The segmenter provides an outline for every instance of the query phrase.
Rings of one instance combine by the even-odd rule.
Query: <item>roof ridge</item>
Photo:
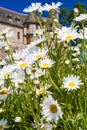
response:
[[[8,9],[4,7],[0,7],[2,9],[15,13],[22,15],[28,16],[27,15],[27,14],[20,13],[12,10],[10,9]]]

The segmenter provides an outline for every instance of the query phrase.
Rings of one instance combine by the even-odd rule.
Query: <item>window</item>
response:
[[[20,32],[17,32],[17,39],[20,39]]]
[[[27,29],[29,29],[29,25],[27,23],[26,27],[27,25]]]
[[[8,14],[7,17],[10,22],[12,19],[12,15],[10,14]]]
[[[36,25],[36,29],[38,29],[38,25]]]
[[[18,17],[16,17],[15,20],[18,24],[20,22],[20,18]]]

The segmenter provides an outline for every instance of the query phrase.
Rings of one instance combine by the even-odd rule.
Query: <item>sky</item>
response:
[[[34,3],[38,2],[42,3],[43,6],[45,3],[51,4],[53,2],[57,3],[58,2],[64,3],[59,7],[62,8],[68,8],[69,10],[73,9],[74,4],[78,2],[80,2],[86,5],[86,10],[87,8],[87,0],[0,0],[0,7],[2,7],[15,11],[20,13],[24,13],[23,10],[25,8],[29,6],[30,5],[32,4],[30,3]]]

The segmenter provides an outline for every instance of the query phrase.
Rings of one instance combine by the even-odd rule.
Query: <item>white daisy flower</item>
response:
[[[45,50],[43,47],[42,51],[40,48],[38,51],[33,51],[32,56],[35,61],[41,58],[44,58],[48,50]]]
[[[0,76],[0,85],[1,87],[4,83],[4,77],[2,77],[1,73]]]
[[[7,121],[6,119],[2,119],[1,121],[0,119],[0,130],[5,130],[3,129],[8,128],[7,123],[6,125]]]
[[[30,67],[26,68],[26,73],[29,75],[33,74],[32,73],[32,69],[31,68],[33,67],[29,66]]]
[[[38,37],[43,36],[43,31],[44,33],[45,29],[39,29],[34,32],[34,36],[40,36]]]
[[[40,106],[42,106],[42,110],[41,113],[43,117],[47,119],[47,121],[51,121],[58,122],[56,121],[60,118],[62,118],[62,114],[63,114],[60,107],[59,106],[56,99],[56,102],[52,97],[51,95],[47,95],[49,96],[45,99],[44,100],[42,105]]]
[[[27,67],[30,68],[35,61],[35,60],[32,54],[30,54],[26,56],[24,62],[27,63]]]
[[[17,71],[16,70],[13,74],[12,72],[11,79],[11,80],[14,84],[15,82],[15,87],[20,87],[24,82],[25,78],[25,74],[23,70],[22,69]]]
[[[4,66],[6,63],[5,59],[2,59],[0,62],[0,66]]]
[[[63,87],[69,90],[71,90],[78,89],[81,84],[82,84],[82,81],[81,81],[79,76],[71,75],[67,76],[69,77],[64,77],[63,82]]]
[[[35,85],[41,84],[40,83],[40,81],[39,80],[35,80],[33,81]]]
[[[21,122],[22,121],[21,117],[15,117],[14,121],[17,122]]]
[[[40,64],[39,64],[41,68],[48,68],[52,67],[52,66],[54,63],[55,62],[50,59],[46,58],[42,60],[40,60]]]
[[[15,51],[17,52],[13,52],[13,56],[14,60],[19,60],[23,58],[22,56],[22,52],[20,51]]]
[[[38,10],[38,12],[42,14],[43,10],[44,12],[44,7],[41,6]]]
[[[72,61],[78,61],[76,62],[80,61],[79,58],[72,58]]]
[[[31,79],[29,80],[34,80],[35,78],[33,74],[32,75],[31,74],[29,78]]]
[[[77,38],[81,38],[82,37],[81,33],[78,33],[76,28],[71,29],[73,28],[72,27],[68,27],[62,26],[62,28],[60,29],[58,29],[58,36],[61,42],[64,41],[70,42],[68,41],[73,40]]]
[[[76,57],[81,54],[80,52],[77,52],[72,54],[75,58]]]
[[[10,88],[8,88],[2,87],[0,90],[0,98],[1,100],[5,100],[7,97],[10,92],[11,94]]]
[[[87,20],[87,14],[81,14],[73,20],[77,21],[80,21]]]
[[[26,69],[24,68],[28,67],[28,63],[24,60],[25,61],[19,60],[21,61],[17,61],[15,65],[16,69]]]
[[[36,93],[37,95],[44,94],[46,90],[43,88],[39,88],[41,89],[36,88]]]
[[[70,62],[70,60],[66,60],[65,63],[66,64],[68,65]]]
[[[42,128],[45,130],[52,130],[52,124],[49,124],[51,123],[47,121],[45,117],[44,119],[43,116],[40,120],[40,125],[42,130]]]
[[[45,70],[40,69],[36,68],[35,77],[37,79],[42,76],[45,75]]]
[[[43,37],[44,38],[40,38],[30,43],[32,45],[30,46],[35,46],[47,40]]]
[[[4,80],[4,78],[8,78],[8,77],[15,69],[16,68],[12,65],[7,65],[9,66],[4,66],[0,73],[0,74]]]
[[[59,12],[58,8],[59,10],[59,6],[63,5],[62,4],[61,2],[57,2],[56,4],[53,2],[52,1],[52,5],[47,4],[47,3],[43,6],[44,10],[49,12],[50,10],[54,10],[53,9],[58,11]]]
[[[29,7],[24,9],[23,11],[26,12],[32,12],[37,10],[41,7],[41,3],[32,3]]]
[[[36,93],[37,95],[46,94],[51,94],[53,93],[47,90],[49,88],[44,87],[46,88],[42,87],[41,88],[37,89],[39,88],[36,88]]]
[[[38,51],[38,47],[36,46],[34,46],[30,44],[28,45],[27,45],[26,49],[25,49],[21,52],[25,54],[25,57],[29,54],[33,53],[33,51]]]
[[[74,46],[76,47],[71,47],[72,50],[77,52],[80,51],[79,46]]]
[[[51,94],[53,93],[47,90],[51,87],[50,84],[46,84],[45,87],[42,83],[40,86],[42,86],[40,88],[36,88],[36,93],[37,95],[44,94]]]
[[[78,46],[74,46],[76,47],[71,47],[72,53],[73,56],[76,57],[80,55],[81,54],[80,50]]]

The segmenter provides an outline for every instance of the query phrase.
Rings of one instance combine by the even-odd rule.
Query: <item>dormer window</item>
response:
[[[12,15],[10,14],[8,14],[7,17],[10,22],[12,19]]]
[[[16,16],[15,21],[19,23],[20,22],[20,18],[18,16],[17,18]]]

